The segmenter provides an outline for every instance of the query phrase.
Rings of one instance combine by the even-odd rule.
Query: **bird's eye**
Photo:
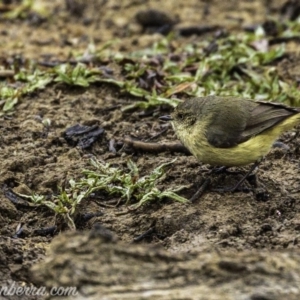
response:
[[[183,120],[184,116],[182,113],[178,113],[177,115],[178,119]]]

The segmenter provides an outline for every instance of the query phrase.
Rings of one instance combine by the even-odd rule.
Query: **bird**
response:
[[[300,123],[300,109],[279,103],[230,96],[224,97],[212,95],[210,96],[191,98],[179,104],[170,115],[160,117],[161,120],[170,121],[178,138],[184,145],[200,162],[214,166],[225,166],[223,167],[244,166],[253,163],[256,167],[260,162],[269,152],[273,144],[282,133],[291,129]]]

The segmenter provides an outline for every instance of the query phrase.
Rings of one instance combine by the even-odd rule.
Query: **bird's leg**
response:
[[[202,181],[200,185],[200,186],[196,192],[189,200],[191,202],[193,202],[202,196],[203,194],[208,188],[211,182],[211,179],[209,178],[207,178],[203,180]],[[213,174],[211,173],[218,174],[219,174],[226,171],[228,167],[224,166],[220,167],[214,167],[213,169],[209,170],[208,174]]]
[[[262,159],[257,161],[251,166],[251,167],[249,171],[240,179],[236,185],[230,188],[225,188],[221,189],[219,188],[215,189],[211,189],[211,191],[222,192],[233,192],[237,190],[240,186],[251,174],[259,165],[261,163]],[[197,191],[188,201],[193,202],[202,196],[202,195],[208,188],[211,183],[211,179],[209,178],[205,178],[201,183],[200,187]],[[229,167],[224,166],[222,167],[215,168],[210,171],[210,175],[212,173],[221,173],[228,170],[226,169]]]
[[[196,199],[200,198],[205,191],[208,187],[211,182],[211,179],[209,178],[205,179],[204,179],[201,184],[199,189],[197,191],[189,200],[190,202],[194,202]]]
[[[201,197],[203,193],[207,190],[211,182],[211,179],[209,178],[205,178],[201,183],[199,188],[196,192],[189,200],[190,202],[194,202],[197,199]],[[220,167],[215,167],[211,169],[208,173],[209,174],[219,174],[225,172],[229,172],[227,171],[228,167],[226,166],[222,166]]]
[[[252,165],[250,169],[241,179],[235,186],[231,188],[231,192],[233,192],[237,190],[240,186],[249,176],[254,170],[258,167],[262,160],[259,160],[257,161]]]
[[[258,160],[253,164],[248,172],[238,181],[236,185],[230,188],[216,189],[212,189],[212,191],[227,192],[233,192],[237,190],[241,185],[251,174],[254,170],[258,167],[262,160]]]

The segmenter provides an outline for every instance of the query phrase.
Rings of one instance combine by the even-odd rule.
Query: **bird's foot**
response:
[[[210,191],[215,192],[221,193],[232,192],[230,193],[237,192],[242,192],[247,193],[252,192],[255,196],[258,201],[267,201],[269,198],[269,194],[266,188],[263,184],[259,183],[256,174],[249,174],[249,175],[238,182],[235,186],[231,187],[219,187],[210,189]],[[247,180],[251,187],[241,186],[241,184],[245,181],[243,180]]]
[[[210,188],[210,191],[223,193],[226,192],[243,192],[248,193],[252,191],[255,193],[257,199],[261,199],[265,200],[269,197],[266,189],[262,191],[262,190],[258,188],[257,178],[255,173],[253,173],[260,163],[262,161],[256,161],[252,166],[248,172],[237,182],[237,184],[232,187],[226,187]],[[203,180],[199,188],[195,194],[190,198],[190,202],[193,202],[202,196],[204,192],[208,189],[211,183],[211,179],[208,178]],[[234,172],[228,171],[226,166],[214,168],[208,173],[213,174],[211,173],[217,174],[225,172],[231,174],[241,174],[241,172]],[[252,188],[246,187],[241,185],[245,182],[246,179],[252,186]]]

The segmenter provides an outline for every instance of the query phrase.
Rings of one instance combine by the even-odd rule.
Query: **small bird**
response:
[[[163,116],[159,118],[166,121],[171,121],[173,127],[178,137],[181,141],[200,162],[214,166],[223,166],[227,167],[238,166],[242,166],[261,161],[264,156],[269,152],[273,144],[280,135],[300,123],[300,109],[291,107],[278,103],[258,101],[236,97],[205,96],[205,97],[193,98],[179,104],[170,116]]]

